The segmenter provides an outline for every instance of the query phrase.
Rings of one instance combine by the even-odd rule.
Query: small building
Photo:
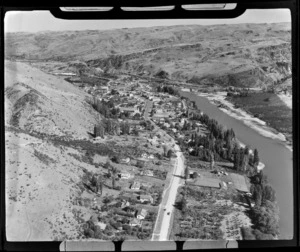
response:
[[[123,211],[126,207],[130,206],[130,202],[126,200],[124,200],[121,205],[121,209],[123,209]]]
[[[137,211],[134,207],[130,206],[125,206],[122,210],[126,212],[127,213],[134,215],[135,215]]]
[[[128,157],[120,160],[122,161],[120,162],[128,164],[130,162],[130,158]]]
[[[141,227],[141,221],[138,219],[135,218],[131,220],[129,224],[129,226],[133,226],[133,227],[137,226]]]
[[[133,176],[129,173],[126,172],[122,172],[117,175],[122,179],[129,179]]]
[[[95,225],[100,227],[101,230],[105,230],[105,229],[107,225],[108,224],[106,224],[102,222],[98,222],[96,223],[95,224]]]
[[[153,177],[154,175],[152,170],[145,170],[143,173],[143,175]]]
[[[223,181],[220,183],[220,187],[226,190],[227,189],[227,185],[226,182]]]
[[[141,185],[140,182],[136,182],[136,181],[131,185],[131,189],[134,190],[140,190]]]
[[[131,115],[133,115],[139,112],[135,107],[119,107],[120,111],[123,112],[127,112]]]
[[[147,210],[145,209],[140,209],[137,213],[136,217],[137,215],[137,219],[142,220],[143,218],[144,220],[147,215]]]
[[[150,202],[152,205],[154,201],[152,196],[150,195],[140,195],[140,199],[141,203],[148,202]]]

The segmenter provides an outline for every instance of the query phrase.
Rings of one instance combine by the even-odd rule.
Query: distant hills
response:
[[[291,77],[291,23],[274,23],[272,24],[244,24],[203,26],[197,25],[187,25],[109,30],[103,31],[97,30],[29,33],[9,33],[5,35],[5,54],[6,58],[60,61],[84,61],[90,66],[97,67],[107,72],[116,72],[120,71],[149,76],[178,80],[211,86],[235,86],[248,87],[267,86],[284,82]]]

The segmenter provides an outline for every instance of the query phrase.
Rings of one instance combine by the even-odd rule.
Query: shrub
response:
[[[115,190],[119,190],[120,191],[121,190],[121,186],[115,186],[114,188]]]
[[[113,156],[111,159],[112,162],[116,163],[120,163],[120,158],[117,156]]]
[[[267,234],[263,233],[256,229],[252,231],[254,232],[253,233],[256,239],[259,240],[274,240],[274,238],[271,234]]]
[[[84,235],[89,238],[95,238],[95,234],[93,230],[89,228],[90,229],[86,229],[84,232]]]
[[[254,234],[252,233],[252,229],[249,227],[242,227],[241,230],[242,236],[244,240],[255,240],[256,238]]]
[[[139,168],[143,168],[145,164],[145,161],[139,160],[137,160],[136,166]]]

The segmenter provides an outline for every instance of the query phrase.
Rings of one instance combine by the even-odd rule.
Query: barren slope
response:
[[[67,82],[45,73],[37,69],[23,63],[16,63],[7,61],[5,65],[5,111],[6,115],[5,119],[5,123],[30,131],[35,131],[41,133],[51,134],[63,136],[68,136],[72,138],[88,137],[87,131],[92,131],[97,117],[96,113],[85,100],[86,94]]]
[[[68,139],[88,138],[88,132],[92,130],[97,117],[95,113],[85,101],[85,94],[75,88],[70,84],[22,63],[5,62],[5,154],[6,160],[5,172],[6,204],[6,224],[7,240],[12,241],[47,241],[67,237],[75,239],[78,235],[78,222],[72,211],[74,202],[80,191],[76,184],[80,179],[83,168],[94,171],[95,166],[81,161],[79,157],[86,154],[73,146],[68,146]],[[54,139],[58,139],[67,144],[61,144]],[[50,134],[56,138],[49,138]]]

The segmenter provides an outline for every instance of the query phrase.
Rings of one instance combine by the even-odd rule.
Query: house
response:
[[[152,170],[146,170],[142,173],[144,174],[142,175],[149,176],[153,177],[154,175]]]
[[[122,179],[129,179],[133,176],[129,173],[126,172],[122,172],[117,175]]]
[[[132,227],[137,226],[141,227],[141,221],[138,219],[134,218],[134,219],[130,221],[129,226],[134,226]]]
[[[227,189],[227,185],[226,182],[222,181],[222,183],[220,183],[220,188],[222,188],[226,190]]]
[[[127,213],[132,214],[134,216],[136,214],[137,210],[132,206],[126,206],[121,210]]]
[[[128,112],[130,116],[131,115],[135,115],[133,114],[138,113],[138,110],[134,107],[119,107],[120,111],[123,112]]]
[[[154,201],[152,196],[150,195],[140,195],[140,199],[141,203],[148,202],[152,203],[152,205]]]
[[[128,156],[127,158],[121,159],[121,162],[128,164],[130,162],[130,158]]]
[[[140,190],[141,185],[140,182],[136,182],[136,181],[131,185],[131,189],[134,190]]]
[[[163,125],[168,128],[170,127],[170,124],[168,123],[164,123]]]
[[[108,224],[106,224],[102,222],[98,222],[96,223],[95,224],[95,225],[100,227],[101,230],[105,230],[105,229],[107,225]]]
[[[195,150],[191,147],[188,149],[189,153],[193,152]]]
[[[147,153],[144,153],[140,156],[143,158],[148,158],[148,157]]]
[[[140,209],[137,213],[136,217],[137,215],[137,219],[142,220],[143,218],[144,220],[147,215],[147,210],[145,209]]]
[[[123,211],[126,207],[130,206],[130,202],[126,200],[124,200],[121,205],[121,209],[123,209]]]
[[[154,155],[152,154],[151,154],[147,157],[150,159],[154,159]],[[152,140],[156,142],[156,139],[154,139]]]

